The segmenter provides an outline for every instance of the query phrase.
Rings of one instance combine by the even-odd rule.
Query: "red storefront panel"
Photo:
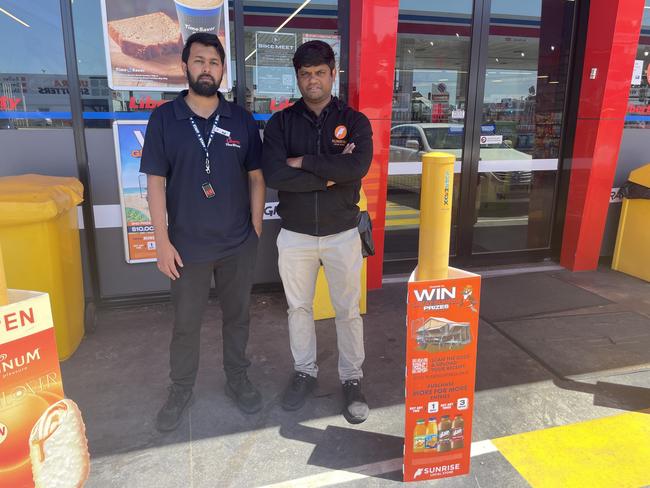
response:
[[[596,269],[598,263],[611,189],[614,176],[622,132],[645,0],[602,0],[591,3],[577,123],[571,176],[560,264],[575,271]]]

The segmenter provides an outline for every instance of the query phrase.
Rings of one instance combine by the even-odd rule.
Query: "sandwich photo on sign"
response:
[[[232,87],[230,72],[230,40],[227,3],[222,0],[152,0],[145,2],[134,2],[130,0],[102,0],[102,14],[106,60],[109,87],[114,90],[142,90],[179,91],[187,87],[187,81],[181,66],[181,53],[185,42],[190,35],[196,32],[212,33],[218,36],[226,52],[226,57],[221,91],[229,91]]]

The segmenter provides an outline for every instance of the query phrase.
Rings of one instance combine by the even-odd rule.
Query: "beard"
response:
[[[197,78],[192,78],[191,74],[187,70],[187,78],[189,87],[199,96],[210,97],[216,95],[221,84],[222,78],[217,81],[210,75],[201,75]]]

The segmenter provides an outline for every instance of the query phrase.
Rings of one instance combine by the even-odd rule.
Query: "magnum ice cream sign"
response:
[[[31,487],[81,487],[87,478],[89,463],[85,431],[80,414],[75,404],[64,397],[49,299],[47,294],[9,289],[9,304],[0,308],[0,485],[14,488]]]

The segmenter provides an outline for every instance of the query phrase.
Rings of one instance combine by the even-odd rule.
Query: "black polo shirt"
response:
[[[203,262],[215,260],[235,253],[251,234],[255,234],[251,221],[248,172],[260,168],[261,142],[258,129],[251,114],[240,107],[227,101],[219,94],[219,106],[208,120],[193,113],[184,98],[187,93],[186,89],[174,100],[155,109],[151,115],[146,132],[140,167],[142,173],[166,177],[166,197],[169,237],[184,262]],[[207,143],[216,115],[220,118],[217,126],[223,131],[215,133],[209,149],[211,168],[209,176],[205,170],[205,153],[190,122],[192,116]],[[215,193],[214,198],[207,198],[201,186],[209,181]]]

